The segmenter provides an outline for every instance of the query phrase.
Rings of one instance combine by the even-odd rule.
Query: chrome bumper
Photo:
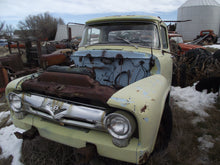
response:
[[[24,93],[20,93],[22,94],[17,94],[21,99],[22,97],[22,107],[21,112],[24,113],[30,113],[39,116],[43,118],[46,118],[59,123],[64,124],[75,126],[79,126],[85,128],[102,130],[106,130],[103,122],[106,115],[107,110],[102,108],[103,107],[89,107],[82,105],[77,105],[77,103],[74,103],[62,101],[37,95]]]

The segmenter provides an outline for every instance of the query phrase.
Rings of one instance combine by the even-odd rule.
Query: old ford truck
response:
[[[160,18],[149,16],[113,16],[94,19],[87,21],[84,30],[83,36],[78,51],[74,52],[70,57],[73,64],[69,66],[51,66],[39,72],[14,80],[7,85],[6,92],[6,96],[11,112],[11,117],[15,126],[27,130],[36,129],[42,137],[80,149],[93,146],[94,150],[100,155],[106,157],[137,164],[141,164],[146,162],[150,154],[156,149],[167,146],[171,131],[172,119],[169,103],[169,94],[171,85],[172,71],[172,60],[169,51],[168,36],[166,26]]]

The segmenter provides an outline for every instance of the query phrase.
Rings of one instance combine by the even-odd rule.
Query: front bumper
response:
[[[33,126],[37,128],[39,133],[41,136],[54,141],[67,145],[77,148],[81,148],[86,147],[86,144],[93,144],[96,146],[98,154],[102,156],[127,162],[139,164],[139,160],[143,159],[144,153],[144,149],[140,146],[137,138],[132,138],[128,146],[123,148],[116,147],[112,142],[112,137],[108,133],[94,130],[82,129],[75,127],[68,127],[60,125],[56,123],[50,122],[40,117],[35,116],[29,113],[24,119],[19,120],[15,118],[12,113],[12,118],[14,125],[20,128],[27,130]]]

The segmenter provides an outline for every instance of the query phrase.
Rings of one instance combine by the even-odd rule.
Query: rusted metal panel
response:
[[[13,72],[15,72],[19,70],[22,70],[24,68],[23,63],[19,55],[11,54],[13,55],[8,55],[0,58],[0,59],[2,66],[3,66]]]
[[[91,160],[96,156],[98,155],[97,151],[96,146],[91,144],[87,144],[87,146],[82,148],[77,149],[76,152],[77,156],[76,154],[77,164],[83,164],[87,163]]]
[[[5,70],[0,64],[0,93],[4,92],[5,90],[5,88],[8,83],[8,76],[6,68]]]
[[[41,64],[46,67],[47,66],[55,65],[63,63],[67,62],[66,61],[67,57],[66,55],[61,53],[62,54],[46,54],[41,56]]]
[[[0,58],[1,65],[7,70],[10,71],[10,77],[14,77],[15,78],[19,77],[36,72],[38,69],[38,67],[25,67],[22,61],[20,56],[15,54],[10,54],[12,55],[8,55]]]
[[[149,156],[149,153],[147,152],[145,153],[144,154],[144,155],[140,157],[139,162],[139,164],[143,164],[144,163],[148,160]]]
[[[67,98],[74,100],[74,98],[79,98],[90,99],[95,101],[99,101],[102,103],[106,104],[107,100],[117,91],[115,89],[108,86],[104,86],[87,75],[71,74],[67,73],[47,72],[43,72],[38,78],[25,81],[22,85],[22,89],[26,91],[38,92],[39,93],[58,97]]]
[[[46,70],[50,72],[55,72],[68,73],[72,73],[76,74],[87,75],[91,77],[91,78],[95,78],[95,74],[93,70],[90,68],[86,68],[66,66],[53,65],[53,66],[48,67]]]

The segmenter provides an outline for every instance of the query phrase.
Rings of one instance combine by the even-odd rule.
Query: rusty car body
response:
[[[176,53],[181,56],[182,55],[186,53],[188,51],[194,49],[206,49],[206,48],[199,45],[188,43],[184,43],[182,36],[182,35],[175,32],[169,32],[168,34],[171,46],[170,44],[170,47],[172,47],[171,51]]]
[[[196,37],[193,42],[194,43],[201,45],[209,45],[217,43],[218,37],[214,32],[213,30],[209,29],[205,30],[200,31],[200,34],[196,36]]]
[[[169,49],[167,27],[160,18],[149,16],[113,16],[94,19],[86,22],[83,36],[78,51],[74,52],[70,57],[73,64],[65,66],[48,66],[46,70],[16,79],[8,84],[6,90],[6,97],[11,110],[11,116],[15,126],[28,130],[34,127],[42,137],[80,149],[85,150],[87,146],[93,146],[99,155],[110,158],[133,163],[140,164],[145,163],[153,150],[162,144],[167,145],[167,142],[164,141],[170,137],[172,120],[171,113],[169,106],[169,94],[171,85],[172,69],[172,62],[171,55],[168,53]]]
[[[62,49],[56,50],[55,45],[54,47],[50,45],[43,46],[41,41],[37,40],[32,40],[28,39],[26,40],[16,40],[8,41],[8,43],[7,47],[9,51],[7,55],[3,56],[0,57],[0,93],[4,92],[5,88],[9,81],[13,80],[13,79],[17,78],[34,73],[41,69],[41,68],[45,68],[52,65],[64,65],[69,64],[69,54],[73,51],[70,49]]]

